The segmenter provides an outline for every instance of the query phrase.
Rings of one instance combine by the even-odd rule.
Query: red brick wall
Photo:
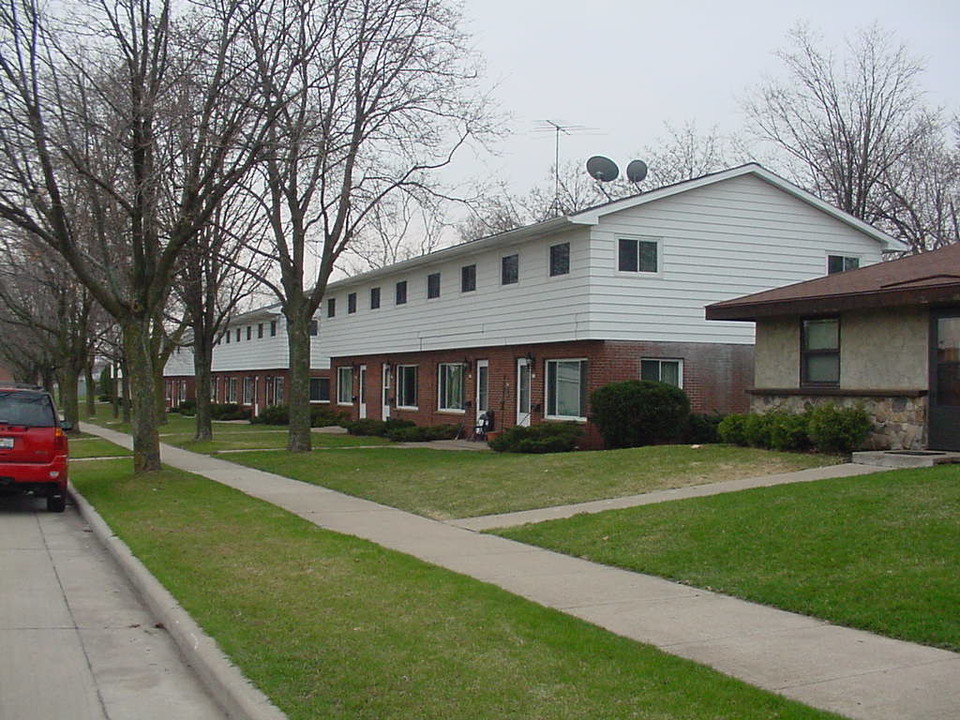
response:
[[[476,360],[489,361],[489,404],[495,414],[494,431],[515,425],[517,359],[530,356],[533,360],[531,421],[535,423],[545,419],[545,361],[556,359],[584,359],[588,361],[587,394],[607,383],[639,378],[640,358],[683,359],[684,388],[690,398],[693,412],[746,412],[750,403],[746,391],[753,378],[753,347],[740,345],[633,342],[575,341],[560,343],[335,358],[333,362],[331,395],[336,399],[336,367],[354,367],[352,397],[358,394],[357,368],[362,364],[367,366],[365,399],[368,417],[382,419],[381,381],[383,363],[391,365],[391,399],[396,398],[396,366],[408,364],[418,366],[418,410],[399,409],[393,402],[390,417],[412,420],[420,425],[461,424],[470,432],[475,424]],[[467,395],[469,405],[463,414],[437,410],[438,363],[468,362]],[[602,442],[592,424],[586,423],[582,447],[600,447]],[[349,410],[355,419],[358,415],[358,404],[339,408]]]
[[[237,390],[235,403],[258,411],[272,404],[284,404],[288,401],[289,386],[287,369],[271,370],[220,372],[213,373],[214,402],[220,404],[231,402],[229,395],[229,380],[235,378]],[[187,400],[195,400],[195,378],[165,378],[165,391],[168,408],[179,403],[170,401],[176,396],[177,383],[187,382]],[[246,378],[255,378],[255,397],[252,402],[244,403],[244,383]],[[278,376],[283,379],[282,397],[278,398],[275,393],[275,380]],[[326,370],[311,371],[311,377],[329,377],[330,373]],[[274,392],[268,391],[268,384],[273,384]]]

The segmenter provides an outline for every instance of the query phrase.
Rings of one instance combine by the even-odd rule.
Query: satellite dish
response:
[[[628,179],[634,183],[639,183],[646,178],[648,169],[646,163],[641,160],[633,160],[628,165],[626,171]]]
[[[589,158],[586,164],[586,168],[591,177],[600,182],[607,182],[615,180],[619,174],[619,167],[611,160],[603,156],[594,156]]]

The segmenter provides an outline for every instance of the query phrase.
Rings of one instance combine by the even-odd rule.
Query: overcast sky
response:
[[[715,125],[728,132],[744,124],[737,100],[764,77],[780,70],[774,51],[788,47],[787,32],[799,21],[805,21],[839,50],[845,37],[874,22],[894,35],[928,66],[922,80],[930,105],[944,107],[952,114],[960,111],[960,0],[755,0],[660,0],[465,0],[466,27],[486,64],[487,78],[503,111],[509,114],[513,135],[501,145],[501,158],[468,155],[459,160],[456,172],[482,177],[503,176],[521,193],[546,176],[554,158],[554,135],[537,130],[548,120],[579,128],[560,138],[561,162],[603,153],[624,168],[640,149],[665,135],[664,122],[679,126],[693,120],[703,132]]]

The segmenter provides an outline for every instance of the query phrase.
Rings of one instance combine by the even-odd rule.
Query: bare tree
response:
[[[259,94],[265,99],[280,99],[284,108],[271,132],[271,145],[257,193],[271,225],[273,245],[269,255],[279,269],[279,278],[261,277],[277,296],[288,325],[290,373],[289,384],[290,431],[288,447],[294,452],[311,449],[309,402],[310,323],[326,291],[328,279],[343,252],[371,221],[371,214],[390,195],[414,188],[421,192],[430,192],[432,171],[448,164],[457,148],[486,129],[486,103],[474,90],[476,69],[459,26],[458,12],[446,2],[430,0],[384,0],[375,4],[364,0],[275,0],[252,12],[248,38],[255,51],[260,79]]]
[[[755,136],[780,150],[791,163],[798,183],[843,210],[872,224],[883,219],[885,212],[887,181],[899,166],[906,164],[915,145],[926,142],[931,128],[928,114],[923,106],[919,79],[924,67],[910,55],[906,48],[876,26],[861,31],[850,44],[845,58],[839,59],[819,45],[819,40],[803,25],[791,32],[792,49],[778,53],[788,76],[784,81],[767,80],[743,103]]]
[[[733,157],[739,157],[741,162],[748,160],[733,148],[737,144],[722,134],[716,126],[705,133],[698,129],[695,121],[689,121],[678,127],[665,123],[666,136],[659,138],[639,154],[650,170],[644,185],[649,188],[656,188],[689,180],[722,170],[736,163]]]
[[[163,361],[157,338],[164,338],[164,311],[180,254],[207,223],[223,196],[241,180],[257,157],[273,106],[253,103],[244,82],[250,59],[243,44],[234,41],[245,18],[236,2],[193,4],[188,15],[175,20],[173,0],[100,0],[68,8],[77,18],[52,17],[37,0],[5,0],[0,17],[0,218],[35,236],[60,255],[121,328],[133,414],[134,464],[136,472],[160,470],[157,388]]]

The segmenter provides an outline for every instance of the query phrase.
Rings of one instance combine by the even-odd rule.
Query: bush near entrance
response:
[[[597,427],[607,448],[614,449],[675,442],[681,438],[687,429],[690,415],[689,401],[682,389],[665,383],[643,380],[631,380],[606,385],[599,388],[591,394],[592,421]]]

